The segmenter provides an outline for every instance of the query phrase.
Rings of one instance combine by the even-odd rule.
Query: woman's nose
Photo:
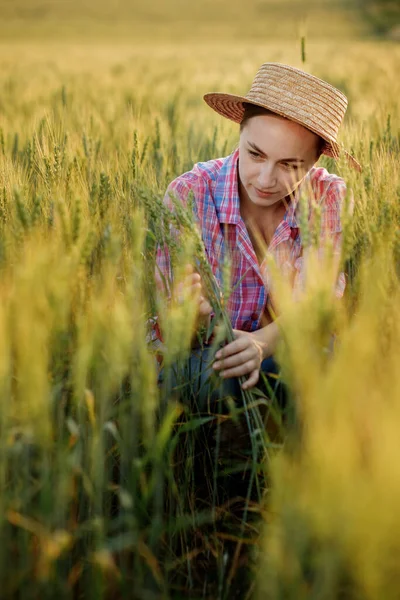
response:
[[[266,191],[275,187],[277,182],[275,169],[273,165],[265,165],[261,170],[259,174],[257,184],[258,182],[258,188],[262,191]]]

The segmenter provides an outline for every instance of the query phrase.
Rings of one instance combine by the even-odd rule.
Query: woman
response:
[[[271,287],[265,260],[265,248],[274,255],[280,269],[290,276],[295,291],[301,287],[303,274],[303,250],[298,220],[300,192],[312,194],[321,208],[321,237],[332,237],[335,253],[340,256],[341,238],[341,207],[346,191],[344,180],[315,166],[321,154],[339,158],[342,152],[337,140],[337,135],[347,107],[347,99],[341,92],[322,80],[290,66],[274,63],[266,63],[261,66],[246,97],[220,93],[209,93],[204,96],[206,103],[219,114],[240,124],[240,146],[228,157],[195,164],[192,170],[176,178],[168,187],[165,202],[170,206],[170,193],[185,203],[190,191],[194,193],[195,211],[209,261],[217,281],[222,282],[221,258],[227,250],[232,260],[232,292],[227,307],[236,339],[217,352],[212,367],[237,395],[239,376],[246,376],[242,389],[250,389],[257,385],[261,372],[277,372],[273,357],[279,337],[279,327],[271,317]],[[190,287],[198,302],[199,324],[207,323],[213,309],[202,291],[201,276],[189,266],[184,285]],[[157,260],[159,269],[167,279],[172,276],[167,248],[159,248]],[[340,272],[335,290],[338,297],[344,295],[345,275]],[[192,361],[204,363],[204,356],[193,354]],[[360,169],[357,161],[345,152],[353,167]],[[201,382],[211,374],[208,369]]]

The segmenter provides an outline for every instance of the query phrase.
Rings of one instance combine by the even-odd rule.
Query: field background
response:
[[[0,598],[56,598],[246,598],[252,592],[261,599],[398,599],[400,592],[399,565],[400,491],[398,436],[400,416],[399,326],[400,194],[400,151],[398,2],[311,0],[188,1],[0,0],[0,537]],[[170,365],[188,354],[193,308],[187,299],[182,306],[159,304],[169,348],[164,386],[158,387],[155,361],[146,339],[146,321],[156,310],[153,276],[155,246],[164,234],[162,197],[169,182],[196,162],[229,154],[238,142],[238,126],[212,112],[201,98],[209,91],[247,92],[258,66],[267,61],[290,63],[328,80],[346,93],[350,103],[340,138],[364,166],[362,175],[324,158],[322,164],[343,176],[355,195],[354,219],[344,217],[343,263],[349,276],[346,297],[340,304],[331,299],[332,274],[328,262],[321,265],[313,253],[319,237],[304,229],[302,233],[311,240],[310,277],[302,300],[294,306],[283,281],[279,288],[280,304],[286,316],[285,341],[279,354],[303,428],[288,438],[272,408],[265,436],[252,420],[250,435],[236,453],[238,472],[246,466],[249,479],[265,473],[267,489],[255,499],[247,494],[248,478],[225,499],[232,440],[242,432],[234,408],[224,420],[212,413],[199,418],[175,400],[168,387]],[[189,234],[176,252],[177,267],[193,256],[195,241]],[[327,360],[326,347],[333,327],[339,339],[333,358]],[[209,461],[203,479],[197,480],[198,455]],[[262,445],[263,461],[250,453]]]
[[[156,42],[160,37],[178,42],[193,39],[260,39],[266,41],[271,38],[290,37],[296,33],[301,21],[307,19],[315,37],[321,38],[326,32],[329,36],[342,37],[367,34],[369,27],[360,17],[360,8],[356,2],[339,0],[310,0],[306,3],[299,0],[250,0],[245,6],[238,0],[218,0],[214,2],[207,0],[192,3],[181,0],[169,0],[165,2],[154,0],[144,3],[139,0],[117,0],[93,2],[93,0],[34,0],[29,3],[23,0],[2,0],[0,6],[4,19],[2,23],[3,35],[12,36],[20,34],[54,37],[60,36],[89,38],[94,36],[122,38],[132,41],[145,39]]]

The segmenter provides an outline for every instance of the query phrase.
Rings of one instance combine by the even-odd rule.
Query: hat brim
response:
[[[344,154],[351,167],[361,172],[362,168],[358,161],[348,152],[339,145],[337,141],[327,137],[327,136],[305,124],[299,119],[287,116],[275,106],[268,106],[268,103],[258,103],[242,96],[238,96],[230,94],[214,92],[205,94],[203,98],[208,105],[216,112],[222,116],[240,124],[243,118],[245,110],[243,104],[245,103],[259,106],[297,123],[308,129],[323,139],[327,143],[323,150],[323,154],[338,160]]]

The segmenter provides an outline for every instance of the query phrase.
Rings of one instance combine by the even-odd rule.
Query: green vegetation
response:
[[[400,4],[395,0],[364,0],[361,5],[362,9],[375,30],[379,35],[390,33],[399,40],[400,34]]]

